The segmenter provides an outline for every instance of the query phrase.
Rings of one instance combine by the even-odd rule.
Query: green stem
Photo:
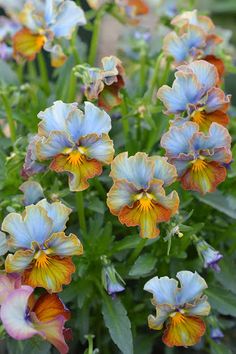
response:
[[[79,224],[81,229],[85,234],[87,230],[86,226],[85,215],[84,203],[83,196],[82,192],[79,192],[75,194],[76,198],[77,214],[78,212]]]
[[[87,339],[88,343],[88,354],[93,354],[93,343],[94,335],[88,334],[90,335],[86,335],[85,338]]]
[[[169,75],[170,71],[170,67],[172,59],[171,58],[167,58],[166,62],[166,66],[163,74],[160,81],[160,86],[161,86],[166,83],[167,83],[167,82]]]
[[[42,86],[46,94],[49,95],[50,93],[50,88],[49,84],[48,73],[46,64],[44,56],[41,51],[38,55],[38,61],[40,74],[42,81]]]
[[[96,16],[94,20],[92,37],[91,41],[89,54],[88,59],[88,61],[89,65],[93,66],[95,62],[97,53],[97,50],[100,32],[101,22],[102,18],[104,14],[104,9],[105,8],[101,7]]]
[[[127,144],[128,146],[129,134],[129,124],[127,116],[128,112],[128,109],[126,100],[125,93],[123,93],[123,97],[121,105],[122,118],[121,119],[122,121],[123,131],[125,139],[125,143],[126,151],[128,148]]]
[[[20,83],[23,83],[23,75],[24,67],[24,63],[21,63],[17,65],[17,71],[18,79]]]
[[[77,65],[81,63],[81,61],[76,45],[77,32],[76,30],[73,34],[71,41],[71,48],[73,56],[75,61],[75,65]]]
[[[130,265],[134,263],[134,262],[140,254],[142,251],[147,241],[147,238],[142,238],[138,244],[137,245],[133,252],[131,254],[128,260],[128,264],[130,264]]]
[[[150,84],[149,89],[146,95],[149,101],[151,102],[152,100],[153,94],[156,87],[158,83],[158,77],[160,69],[160,64],[163,57],[165,55],[161,52],[159,56],[157,58],[155,65],[154,70]]]
[[[35,82],[37,79],[37,71],[35,66],[35,62],[31,61],[29,61],[28,64],[28,72],[32,80],[31,81]]]
[[[6,95],[2,94],[1,95],[1,96],[6,113],[7,119],[9,125],[11,138],[11,139],[13,146],[16,140],[16,130],[15,126],[14,119],[11,107],[9,103]]]
[[[71,70],[70,79],[69,83],[68,94],[67,98],[68,102],[73,102],[75,100],[76,96],[76,87],[77,79],[73,72],[73,70]]]
[[[146,80],[147,68],[146,61],[147,63],[147,58],[146,47],[144,46],[142,46],[140,54],[140,88],[140,95],[142,96],[144,92],[145,88]]]

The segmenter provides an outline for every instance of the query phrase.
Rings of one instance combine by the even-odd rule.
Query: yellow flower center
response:
[[[195,111],[192,116],[192,118],[193,122],[194,122],[200,125],[204,123],[206,119],[206,112],[203,110],[197,110],[199,111]]]
[[[77,151],[73,151],[68,155],[67,160],[68,163],[73,166],[76,167],[82,164],[85,158],[85,156],[80,151],[76,150]]]
[[[185,322],[186,319],[184,315],[180,312],[176,312],[170,315],[171,319],[171,321],[174,326],[177,325],[182,324],[180,323]]]
[[[207,162],[200,158],[198,159],[197,159],[192,162],[193,166],[192,167],[192,171],[195,173],[201,172],[205,169],[207,168]]]
[[[36,262],[35,261],[35,266],[38,268],[44,268],[48,266],[49,262],[49,259],[48,255],[43,251],[41,250],[37,252],[35,256]]]
[[[134,197],[134,200],[139,201],[139,208],[143,211],[147,211],[151,209],[152,207],[153,199],[154,199],[152,195],[151,194],[146,192],[142,192]]]

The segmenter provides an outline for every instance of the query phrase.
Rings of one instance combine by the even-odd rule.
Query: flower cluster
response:
[[[158,236],[160,231],[157,227],[158,223],[168,221],[178,211],[179,201],[178,195],[175,190],[168,195],[166,195],[164,187],[171,185],[176,179],[176,171],[175,167],[167,162],[165,158],[157,156],[148,157],[148,155],[140,152],[133,156],[129,157],[127,152],[118,155],[112,163],[110,176],[112,177],[114,183],[108,194],[107,204],[112,214],[117,215],[121,223],[127,226],[139,226],[140,230],[140,236],[144,238],[154,238]]]
[[[75,75],[82,79],[84,86],[84,92],[87,99],[91,101],[97,100],[98,106],[103,108],[109,111],[114,107],[120,104],[122,100],[119,93],[120,89],[124,87],[124,69],[121,62],[116,56],[111,56],[102,58],[101,62],[104,69],[94,68],[87,65],[79,65],[74,68]]]
[[[61,46],[58,42],[63,38],[70,39],[77,25],[86,25],[86,19],[83,11],[74,1],[68,0],[62,0],[58,1],[54,0],[34,0],[36,1],[24,0],[20,5],[18,1],[6,2],[1,0],[0,4],[5,10],[11,18],[13,18],[20,28],[13,36],[13,46],[15,58],[22,57],[28,60],[34,60],[36,54],[40,52],[43,48],[51,54],[51,63],[53,67],[58,67],[65,63],[66,57]]]
[[[156,316],[150,315],[148,319],[149,327],[156,330],[162,330],[165,325],[165,328],[162,340],[168,347],[179,346],[191,346],[197,344],[205,332],[206,326],[201,317],[206,316],[210,313],[210,307],[206,297],[202,294],[207,285],[204,279],[197,273],[193,273],[189,271],[181,271],[176,274],[181,286],[179,289],[177,280],[166,277],[154,277],[145,284],[144,289],[145,290],[153,294],[152,304],[156,307]]]
[[[222,38],[217,35],[214,24],[210,18],[206,16],[202,16],[198,14],[197,10],[192,11],[188,11],[174,17],[170,24],[175,25],[175,30],[167,34],[167,35],[164,39],[163,48],[165,55],[174,58],[175,64],[177,65],[197,59],[203,59],[215,65],[218,71],[219,77],[221,77],[224,73],[224,64],[222,60],[214,55],[216,46],[222,42]]]

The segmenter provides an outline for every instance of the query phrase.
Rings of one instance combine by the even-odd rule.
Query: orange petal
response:
[[[112,109],[112,108],[121,104],[122,100],[120,96],[119,92],[122,87],[124,87],[124,81],[121,75],[118,75],[117,78],[117,82],[116,82],[109,86],[105,84],[104,88],[98,97],[98,106],[103,108],[108,111]]]
[[[16,33],[13,38],[13,42],[14,54],[16,55],[18,54],[30,61],[34,59],[37,53],[40,52],[45,43],[45,36],[37,34],[32,33],[29,29],[24,28]]]
[[[47,259],[40,262],[40,264],[37,259],[29,268],[24,271],[23,276],[23,283],[30,286],[34,288],[37,287],[42,287],[51,292],[58,292],[62,290],[62,285],[68,285],[71,281],[71,274],[75,271],[75,267],[72,261],[71,257],[66,257],[62,258],[57,256],[47,256]]]
[[[200,192],[200,193],[204,194],[208,192],[214,192],[218,184],[224,181],[226,177],[226,168],[222,166],[218,163],[213,161],[214,162],[207,162],[203,161],[202,167],[198,166],[198,168],[194,163],[191,168],[187,170],[185,174],[181,177],[182,187],[187,190],[191,190]]]
[[[143,207],[140,205],[140,201],[136,201],[131,208],[127,206],[122,208],[118,216],[121,223],[125,224],[127,226],[140,226],[140,236],[144,238],[154,238],[159,235],[160,231],[157,227],[157,223],[167,221],[169,221],[172,214],[172,210],[165,208],[161,205],[157,204],[152,201],[149,205]]]
[[[194,316],[186,316],[178,312],[170,319],[170,322],[166,329],[162,338],[164,343],[169,347],[178,346],[182,346],[186,347],[188,346],[192,346],[198,343],[202,335],[204,335],[206,328],[204,321],[198,317]]]
[[[143,15],[148,13],[149,12],[149,8],[146,3],[142,0],[128,0],[128,6],[134,6],[135,8],[135,14],[138,15]]]
[[[88,179],[101,174],[102,172],[102,164],[94,159],[89,160],[82,154],[80,160],[77,161],[69,155],[64,155],[60,154],[55,157],[50,165],[51,169],[57,172],[70,172],[69,179],[70,191],[81,191],[87,189],[89,186]]]
[[[215,122],[224,126],[227,126],[229,123],[229,118],[227,114],[222,111],[218,110],[213,112],[208,113],[204,111],[196,111],[193,116],[192,119],[192,121],[198,124],[200,128],[201,132],[202,131],[208,132],[210,126],[212,122]]]
[[[50,294],[46,293],[42,295],[41,295],[35,304],[32,310],[36,315],[38,320],[41,322],[46,322],[55,319],[57,316],[62,315],[67,321],[70,317],[70,311],[66,309],[64,305],[56,294]]]
[[[222,78],[225,73],[225,67],[224,63],[221,59],[216,57],[217,56],[212,55],[208,55],[203,58],[203,60],[204,60],[214,65],[216,68],[220,79],[222,79]]]

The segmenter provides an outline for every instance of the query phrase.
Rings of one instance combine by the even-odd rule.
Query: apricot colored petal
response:
[[[100,162],[106,164],[110,164],[113,159],[114,153],[113,141],[111,140],[107,134],[103,134],[99,137],[98,135],[94,134],[90,134],[80,139],[80,143],[82,147],[85,147],[85,155],[90,159],[95,159]]]
[[[60,292],[62,289],[62,285],[68,285],[71,281],[71,274],[75,271],[75,267],[70,257],[64,257],[64,258],[57,256],[48,256],[47,262],[44,266],[40,267],[36,266],[35,262],[30,268],[26,269],[23,275],[23,283],[30,286],[35,287],[42,287],[51,292]]]
[[[203,170],[196,172],[194,172],[193,168],[189,168],[186,172],[181,178],[182,187],[187,190],[191,190],[200,192],[201,194],[205,194],[209,192],[214,192],[216,188],[219,184],[225,180],[226,176],[226,168],[222,166],[218,163],[214,161],[207,163],[207,167]]]
[[[16,55],[18,54],[22,56],[28,60],[34,60],[36,54],[40,52],[45,42],[45,36],[39,34],[35,34],[33,33],[29,30],[25,28],[16,33],[13,38],[13,42],[14,54]]]
[[[225,72],[225,66],[223,61],[219,58],[213,55],[208,55],[203,58],[203,60],[204,60],[214,65],[216,68],[220,79],[222,78]]]
[[[7,273],[15,273],[24,271],[31,263],[34,257],[34,251],[30,250],[19,250],[12,254],[8,254],[8,255],[5,261],[5,269]]]
[[[76,235],[72,234],[71,233],[68,237],[62,232],[58,232],[56,233],[55,233],[48,239],[46,243],[47,247],[50,251],[50,254],[55,255],[62,256],[66,256],[81,255],[83,252],[83,247],[80,241]]]
[[[50,321],[54,319],[58,316],[60,315],[64,317],[67,321],[70,317],[70,312],[65,306],[58,296],[57,294],[51,294],[45,293],[39,297],[31,311],[34,312],[40,322],[46,322]]]
[[[191,316],[185,316],[183,315],[180,322],[176,324],[173,319],[170,320],[170,324],[168,324],[166,329],[162,338],[164,343],[169,347],[180,346],[188,347],[197,344],[205,332],[206,328],[205,323],[199,317]]]
[[[134,200],[134,196],[136,195],[138,191],[136,187],[131,183],[125,180],[117,180],[111,188],[107,195],[107,204],[112,214],[117,215],[118,215],[120,210],[125,206],[129,206],[133,204]]]
[[[57,156],[56,156],[50,165],[51,169],[57,172],[69,172],[69,186],[71,191],[81,191],[87,189],[89,186],[88,179],[92,178],[101,174],[102,172],[102,164],[94,159],[88,161],[85,156],[82,163],[76,166],[72,166],[72,165],[68,163],[68,156],[62,154]]]

